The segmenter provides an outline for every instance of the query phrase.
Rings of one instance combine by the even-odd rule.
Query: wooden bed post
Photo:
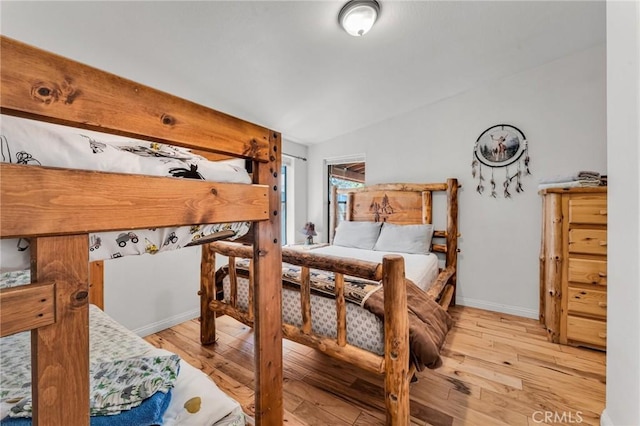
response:
[[[351,221],[353,217],[354,201],[354,194],[350,191],[347,195],[347,200],[345,214],[345,221]]]
[[[383,259],[384,314],[385,318],[384,324],[385,342],[385,392],[386,424],[392,426],[400,426],[409,425],[410,410],[409,389],[409,329],[407,299],[405,283],[404,258],[399,255],[386,255]]]
[[[215,257],[215,253],[209,244],[202,245],[201,260],[200,289],[198,293],[201,301],[200,325],[201,335],[200,333],[201,344],[206,345],[215,343],[216,334],[215,323],[216,312],[209,308],[210,303],[214,300],[216,295],[215,280],[215,270],[216,266]]]
[[[455,306],[456,300],[457,272],[458,236],[458,198],[457,194],[459,186],[456,178],[449,178],[447,182],[447,241],[446,262],[446,266],[453,266],[455,271],[449,281],[453,288],[453,292],[451,299],[450,306]]]
[[[269,140],[269,162],[255,162],[254,183],[268,185],[269,209],[269,220],[254,222],[255,229],[253,251],[255,287],[254,292],[254,310],[255,320],[254,324],[255,389],[255,419],[258,426],[283,424],[283,407],[282,338],[282,274],[282,252],[280,207],[281,137],[278,132],[271,132]]]
[[[31,242],[31,264],[32,282],[56,282],[55,303],[56,322],[50,325],[32,330],[31,335],[32,357],[33,426],[58,425],[89,425],[89,316],[88,312],[89,280],[89,239],[87,234],[77,235],[33,238]]]
[[[431,191],[422,191],[422,199],[423,221],[424,224],[433,224],[433,209],[432,198],[433,196]]]

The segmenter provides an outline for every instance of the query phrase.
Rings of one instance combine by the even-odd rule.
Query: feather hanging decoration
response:
[[[492,174],[490,183],[491,185],[491,192],[490,196],[494,198],[497,198],[496,185],[494,177],[494,170],[492,167]]]
[[[479,180],[475,191],[482,195],[485,190],[485,177],[483,173],[483,166],[491,167],[491,177],[489,182],[491,198],[498,198],[497,185],[494,172],[495,168],[505,168],[505,177],[502,194],[504,198],[511,198],[513,189],[518,193],[524,192],[522,177],[526,175],[531,175],[530,164],[530,158],[528,148],[528,141],[522,132],[514,126],[506,124],[498,124],[487,129],[479,136],[474,145],[474,150],[471,165],[471,173],[473,178]],[[508,166],[516,164],[516,172],[511,176]]]
[[[530,158],[528,152],[528,141],[526,140],[524,140],[525,149],[524,150],[524,159],[523,161],[526,168],[526,173],[527,175],[531,175],[533,173],[531,173],[529,168]]]
[[[503,195],[504,193],[504,198],[510,198],[511,196],[510,192],[509,191],[509,187],[511,180],[509,177],[509,174],[508,167],[506,167],[506,176],[505,180],[503,184],[504,190]]]
[[[476,141],[476,145],[474,148],[474,152],[471,165],[472,167],[472,174],[473,178],[475,178],[477,174],[477,170],[476,169],[479,163],[477,158],[476,157],[475,152],[477,148],[477,143]]]
[[[516,175],[516,192],[520,193],[523,192],[524,192],[524,190],[521,183],[521,176],[522,172],[521,171],[521,166],[519,161],[518,163],[518,169]]]
[[[485,189],[482,183],[485,180],[482,174],[482,165],[479,165],[479,183],[476,190],[481,195],[484,190]]]

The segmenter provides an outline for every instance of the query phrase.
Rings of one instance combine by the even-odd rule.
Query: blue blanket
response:
[[[90,426],[149,426],[162,425],[162,420],[164,413],[168,407],[171,399],[171,389],[168,393],[158,392],[146,399],[137,407],[130,410],[124,411],[117,415],[103,416],[94,416],[90,417]],[[31,418],[11,418],[7,416],[0,421],[0,425],[5,426],[31,426],[32,422]]]

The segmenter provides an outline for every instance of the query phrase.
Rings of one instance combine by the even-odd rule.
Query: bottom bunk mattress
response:
[[[439,264],[437,256],[432,253],[423,255],[386,252],[334,246],[330,246],[312,250],[316,253],[381,263],[385,254],[401,254],[405,260],[405,276],[424,291],[428,290],[439,274]],[[384,355],[384,325],[382,319],[363,307],[367,295],[364,291],[347,297],[352,303],[346,303],[347,319],[347,343],[379,355]],[[311,293],[311,312],[312,332],[331,338],[337,338],[337,323],[336,304],[334,299]],[[302,325],[300,293],[285,286],[283,290],[283,322],[299,327]],[[247,312],[249,279],[238,275],[238,288],[237,305],[240,310]],[[296,281],[299,267],[283,264],[283,278]],[[312,270],[312,280],[331,281],[332,277],[325,272]],[[224,300],[228,303],[230,299],[230,280],[227,275],[223,280]],[[235,263],[239,269],[248,269],[248,260],[239,258]],[[366,280],[355,280],[364,284]],[[375,291],[376,286],[369,289]]]
[[[208,376],[169,351],[156,348],[114,320],[94,305],[90,305],[90,361],[92,425],[142,425],[235,426],[245,425],[245,418],[240,404],[221,391]],[[1,425],[30,425],[31,394],[30,333],[24,332],[0,338],[0,420]],[[20,273],[3,274],[2,285],[6,287],[29,283],[29,271]]]

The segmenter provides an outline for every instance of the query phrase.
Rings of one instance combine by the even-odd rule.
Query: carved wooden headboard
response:
[[[446,206],[446,230],[434,230],[434,239],[441,243],[432,243],[432,251],[446,253],[446,266],[455,265],[457,261],[458,215],[458,205],[457,192],[459,187],[457,179],[451,178],[444,183],[430,183],[420,184],[402,183],[370,185],[360,188],[338,189],[334,187],[332,195],[332,205],[330,229],[330,241],[334,237],[337,224],[338,206],[337,197],[339,193],[347,196],[346,215],[345,220],[352,221],[363,221],[386,222],[397,224],[422,224],[433,223],[433,192],[446,192],[447,201]]]

